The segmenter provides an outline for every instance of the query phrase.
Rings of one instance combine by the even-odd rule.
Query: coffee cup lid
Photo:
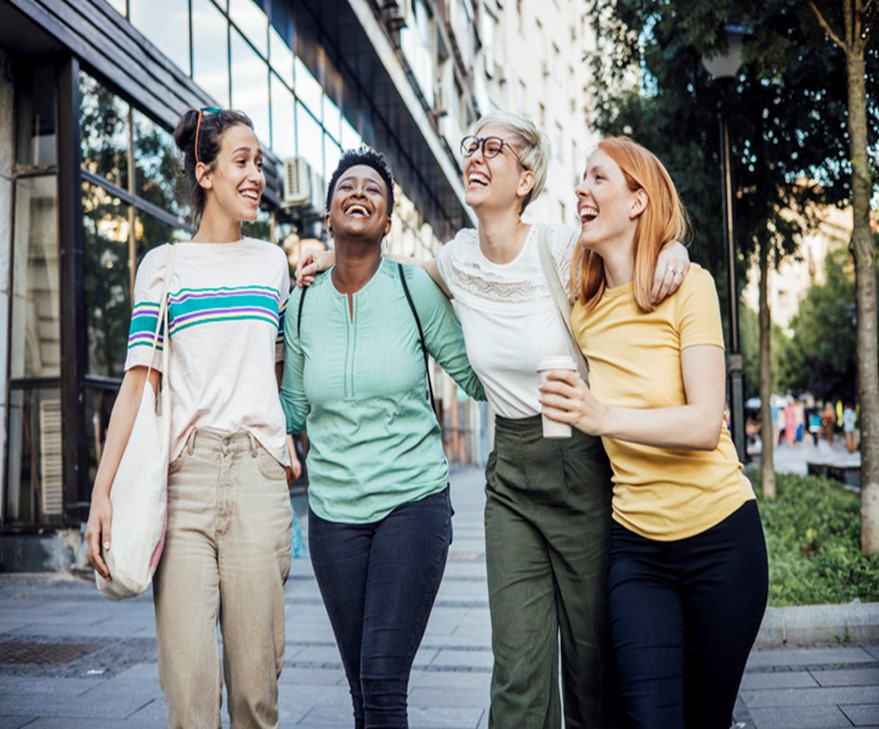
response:
[[[537,368],[538,371],[545,370],[575,370],[577,369],[573,359],[570,355],[557,355],[542,358],[539,362]]]

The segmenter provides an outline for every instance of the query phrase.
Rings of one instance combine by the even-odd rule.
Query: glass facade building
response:
[[[179,157],[169,131],[183,109],[207,105],[240,108],[251,116],[267,157],[265,205],[247,233],[284,246],[294,261],[304,246],[329,244],[323,226],[324,185],[343,151],[367,142],[387,153],[399,187],[391,247],[398,252],[423,258],[470,219],[464,205],[454,138],[475,116],[474,102],[451,40],[437,32],[436,5],[422,1],[252,0],[9,0],[0,7],[0,263],[0,333],[4,351],[0,366],[2,438],[2,535],[79,527],[87,515],[89,495],[113,402],[122,377],[135,269],[149,248],[191,236],[188,205],[176,172]],[[454,387],[438,386],[451,459],[461,461],[478,460],[477,408],[458,401]],[[294,191],[282,181],[290,164],[305,174]]]

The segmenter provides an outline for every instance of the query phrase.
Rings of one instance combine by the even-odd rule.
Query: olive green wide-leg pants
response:
[[[570,439],[543,439],[540,416],[518,420],[496,418],[496,443],[486,468],[485,528],[487,570],[494,660],[489,725],[492,729],[559,729],[563,703],[566,729],[611,729],[618,726],[618,701],[614,680],[606,614],[606,578],[612,490],[610,465],[599,438],[588,436],[575,429]],[[561,668],[563,697],[559,697],[559,661]]]

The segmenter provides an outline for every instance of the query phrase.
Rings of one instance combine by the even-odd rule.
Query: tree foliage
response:
[[[800,233],[816,224],[820,205],[848,205],[851,197],[851,172],[846,124],[846,62],[840,49],[824,41],[824,31],[805,3],[797,0],[610,0],[591,0],[590,9],[599,40],[596,52],[589,59],[595,73],[595,98],[589,121],[604,134],[627,133],[655,152],[669,168],[691,216],[694,230],[693,257],[713,272],[721,290],[725,290],[726,270],[722,241],[722,225],[718,111],[723,108],[728,116],[733,160],[738,281],[743,282],[747,262],[758,245],[770,245],[777,261],[798,247]],[[700,58],[725,50],[724,24],[746,24],[753,32],[744,49],[742,70],[734,81],[711,81]],[[868,98],[871,165],[876,170],[879,133],[879,94]],[[875,43],[868,49],[868,89],[879,89],[879,51]]]
[[[856,340],[854,321],[855,290],[853,261],[845,248],[837,248],[829,253],[825,261],[825,280],[823,284],[814,286],[808,292],[792,322],[793,337],[778,370],[780,388],[795,394],[809,392],[820,400],[855,402],[857,381]]]

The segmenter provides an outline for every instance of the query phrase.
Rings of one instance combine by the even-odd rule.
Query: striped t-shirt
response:
[[[275,364],[283,360],[283,317],[290,286],[288,262],[281,248],[252,238],[230,243],[182,243],[175,246],[174,269],[169,291],[169,328],[170,340],[168,380],[172,395],[171,458],[177,457],[193,427],[230,431],[249,430],[281,463],[288,464],[284,415],[279,401]],[[130,329],[126,368],[148,364],[158,315],[168,245],[149,251],[138,268],[135,284],[135,300]],[[160,333],[152,367],[161,371],[161,351],[165,337]]]

